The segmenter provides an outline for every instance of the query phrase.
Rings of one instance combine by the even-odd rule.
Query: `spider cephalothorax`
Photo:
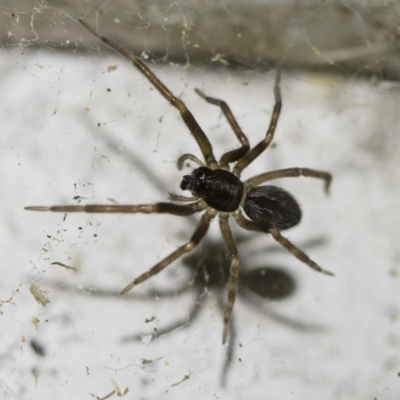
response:
[[[204,159],[204,163],[193,154],[184,154],[178,161],[178,168],[181,169],[185,160],[191,160],[200,166],[189,175],[185,175],[180,185],[181,189],[191,191],[192,196],[171,195],[171,200],[177,202],[164,202],[152,204],[130,205],[100,205],[30,206],[25,209],[36,211],[108,213],[163,213],[181,216],[185,216],[204,211],[197,227],[188,242],[184,244],[134,280],[122,290],[123,294],[163,270],[181,256],[192,251],[205,236],[213,219],[218,215],[221,233],[230,257],[230,273],[228,283],[228,299],[224,314],[223,325],[223,342],[226,341],[229,323],[237,291],[239,275],[239,257],[228,220],[232,215],[239,226],[247,230],[268,233],[279,243],[300,260],[315,270],[330,275],[334,274],[323,269],[279,232],[292,227],[300,223],[301,213],[298,203],[287,191],[274,186],[258,186],[263,183],[277,178],[307,176],[325,180],[325,190],[328,191],[331,180],[330,173],[303,168],[291,168],[266,172],[242,182],[240,178],[242,170],[255,160],[269,145],[272,141],[281,110],[280,76],[277,72],[274,89],[275,103],[268,130],[264,138],[254,147],[250,149],[249,141],[241,129],[227,104],[223,101],[206,95],[197,88],[196,92],[209,103],[220,107],[241,145],[238,149],[230,151],[222,155],[219,162],[215,159],[211,143],[183,101],[177,98],[139,58],[109,39],[102,36],[88,23],[78,20],[82,25],[106,44],[131,61],[134,65],[150,82],[179,112],[184,122],[198,144]],[[243,215],[242,208],[247,216]]]
[[[190,190],[194,196],[197,196],[201,198],[211,207],[218,211],[227,212],[235,211],[238,208],[242,201],[244,190],[244,186],[241,180],[229,171],[218,169],[213,170],[206,167],[201,167],[194,170],[191,175],[185,175],[182,180],[180,187],[183,190]]]

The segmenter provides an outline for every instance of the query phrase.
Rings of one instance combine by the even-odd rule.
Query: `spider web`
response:
[[[81,398],[89,393],[101,397],[112,392],[149,399],[158,398],[166,392],[183,398],[264,398],[267,391],[272,398],[365,398],[394,399],[400,394],[398,279],[400,254],[398,250],[399,102],[399,10],[396,1],[381,5],[366,1],[336,2],[289,2],[159,1],[27,2],[3,1],[0,9],[2,121],[1,247],[0,312],[0,392],[3,398]],[[186,240],[194,228],[195,220],[160,216],[108,216],[40,214],[24,212],[23,206],[84,202],[144,203],[165,200],[169,191],[177,191],[182,174],[174,165],[178,155],[188,152],[201,155],[176,112],[129,63],[99,43],[76,22],[77,17],[86,19],[104,34],[141,56],[173,92],[185,101],[211,139],[217,156],[239,145],[217,108],[204,103],[193,91],[195,87],[227,101],[253,146],[265,133],[273,105],[272,90],[275,66],[282,68],[283,110],[273,146],[250,167],[244,177],[272,169],[302,166],[330,171],[334,176],[331,196],[326,198],[319,182],[304,178],[275,182],[295,195],[305,215],[301,225],[285,234],[298,245],[323,238],[322,246],[306,248],[310,256],[337,275],[333,280],[313,273],[285,252],[273,251],[271,239],[262,235],[251,238],[240,247],[243,265],[248,269],[278,264],[294,277],[300,288],[286,302],[263,301],[259,309],[238,299],[234,312],[237,334],[235,357],[227,375],[225,389],[219,384],[226,351],[220,344],[222,321],[217,299],[212,293],[202,298],[205,306],[198,318],[188,329],[181,329],[153,342],[147,340],[122,345],[119,338],[130,333],[147,333],[187,316],[196,297],[194,291],[168,298],[139,299],[151,290],[177,289],[193,275],[179,261],[138,289],[138,298],[129,301],[76,294],[83,287],[117,290]],[[263,315],[270,311],[321,328],[304,333]],[[218,243],[218,228],[215,222],[209,236],[212,243]],[[51,301],[44,306],[36,302],[32,292]],[[70,291],[51,286],[50,282],[65,282]]]

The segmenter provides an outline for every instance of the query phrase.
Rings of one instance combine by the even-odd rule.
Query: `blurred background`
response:
[[[77,1],[1,2],[0,24],[1,147],[0,290],[0,394],[5,399],[103,398],[108,395],[144,400],[169,396],[233,399],[270,397],[276,399],[395,399],[400,396],[399,215],[399,150],[400,4],[396,1],[275,2],[271,1]],[[245,232],[231,223],[241,256],[241,286],[227,345],[221,345],[222,316],[226,295],[227,261],[216,221],[203,244],[190,256],[182,259],[123,298],[117,294],[125,285],[190,238],[198,219],[159,215],[69,215],[23,211],[25,206],[88,203],[149,203],[166,200],[169,192],[178,192],[182,175],[190,173],[192,164],[179,171],[175,162],[182,153],[201,154],[175,109],[160,96],[148,81],[126,60],[102,44],[76,21],[84,18],[103,34],[140,56],[175,95],[183,99],[210,138],[217,156],[239,145],[218,108],[206,103],[193,90],[226,100],[253,146],[265,135],[274,104],[273,89],[276,68],[282,70],[283,109],[272,146],[243,173],[244,179],[264,171],[292,167],[307,167],[332,172],[333,180],[330,196],[325,196],[322,183],[311,178],[281,179],[273,183],[293,193],[303,209],[303,223],[284,234],[323,267],[336,273],[334,279],[313,272],[265,235]]]

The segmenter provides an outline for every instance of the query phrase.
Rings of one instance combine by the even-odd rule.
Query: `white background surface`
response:
[[[160,97],[133,67],[117,56],[109,57],[39,52],[2,57],[0,69],[1,117],[0,253],[1,257],[0,300],[13,296],[11,303],[3,303],[0,309],[0,397],[7,399],[89,398],[89,392],[102,397],[113,389],[111,378],[134,399],[184,398],[255,399],[396,399],[400,394],[399,263],[399,87],[392,84],[293,74],[282,76],[283,110],[276,134],[276,148],[270,149],[245,172],[244,178],[271,169],[299,166],[328,170],[334,175],[330,198],[324,195],[321,182],[305,178],[276,181],[299,199],[305,216],[300,226],[286,233],[296,244],[323,237],[325,245],[307,251],[313,259],[336,274],[334,279],[315,273],[286,253],[266,255],[266,263],[278,260],[295,278],[300,288],[289,301],[264,305],[302,322],[321,325],[322,331],[302,333],[266,318],[237,301],[234,312],[238,329],[235,360],[229,372],[226,389],[218,385],[225,352],[221,342],[222,317],[213,298],[193,325],[154,342],[120,344],[121,336],[149,331],[186,315],[194,300],[188,295],[167,300],[127,301],[84,296],[50,286],[49,280],[66,281],[78,290],[81,286],[119,290],[185,240],[193,229],[193,221],[171,216],[67,215],[23,211],[25,205],[71,204],[75,195],[83,196],[90,202],[105,203],[110,197],[121,203],[144,203],[167,199],[167,191],[177,191],[183,174],[174,167],[177,157],[184,152],[200,153],[175,110]],[[193,89],[198,86],[208,94],[227,100],[253,145],[265,134],[273,104],[273,73],[236,73],[167,67],[154,69],[163,81],[186,102],[208,134],[218,155],[238,145],[219,111],[194,94]],[[172,287],[185,279],[185,271],[180,262],[136,290],[141,293],[153,287]],[[160,189],[141,168],[123,158],[131,150],[165,183]],[[32,282],[47,290],[50,303],[45,308],[37,304],[28,290]],[[45,346],[46,356],[37,356],[28,344],[33,338]],[[106,145],[103,137],[112,137],[121,149],[119,155]],[[254,246],[271,246],[272,239],[260,234]],[[80,268],[78,273],[49,264],[57,261]],[[41,320],[37,330],[32,323],[33,316]],[[119,66],[115,72],[106,72],[109,65]],[[216,222],[210,237],[219,235]],[[190,379],[173,387],[188,374]],[[242,258],[251,257],[251,248]],[[153,323],[144,322],[155,315]]]

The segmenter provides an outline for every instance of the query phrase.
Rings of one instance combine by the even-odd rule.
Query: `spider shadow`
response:
[[[225,249],[223,240],[215,240],[205,239],[196,251],[182,259],[182,263],[189,271],[190,279],[182,286],[173,290],[151,292],[148,297],[156,296],[160,299],[173,298],[191,292],[195,297],[193,304],[183,318],[177,320],[164,327],[145,333],[139,333],[122,337],[122,342],[140,341],[149,336],[151,341],[157,340],[178,330],[190,328],[211,298],[215,299],[219,310],[223,315],[227,283],[229,279],[230,260]],[[286,316],[267,307],[268,303],[287,300],[294,295],[297,289],[297,284],[293,276],[289,273],[280,264],[267,264],[259,266],[252,265],[251,258],[247,261],[242,257],[239,278],[238,300],[259,314],[298,332],[308,333],[322,332],[325,328],[320,324],[305,322]],[[225,353],[225,360],[220,380],[221,386],[225,387],[229,370],[234,358],[237,330],[234,317],[230,323],[230,334]],[[284,250],[277,246],[264,246],[260,249],[252,250],[251,255],[262,254],[284,253]],[[239,247],[243,246],[253,239],[253,235],[238,235],[234,238]],[[308,248],[319,246],[325,243],[325,239],[317,239],[304,243],[301,247]]]
[[[147,343],[159,340],[179,330],[190,328],[211,299],[215,300],[218,310],[223,314],[226,291],[226,287],[229,277],[230,261],[223,244],[223,240],[212,240],[206,238],[196,251],[182,258],[182,264],[188,271],[188,279],[178,287],[170,290],[148,290],[145,294],[131,293],[121,296],[119,291],[85,287],[78,289],[73,285],[58,281],[48,281],[47,284],[60,290],[97,298],[110,298],[122,301],[141,301],[175,299],[186,294],[190,294],[194,297],[194,301],[183,317],[161,328],[156,328],[149,332],[134,333],[121,338],[121,343],[128,343],[134,341],[142,342],[145,338]],[[323,332],[324,327],[319,324],[301,321],[284,315],[268,307],[268,303],[285,301],[294,295],[297,289],[297,284],[293,276],[285,270],[283,266],[276,264],[255,265],[252,258],[258,255],[284,253],[283,249],[275,245],[265,246],[258,249],[251,245],[255,235],[237,235],[235,239],[240,247],[253,247],[246,258],[242,257],[239,281],[238,300],[261,315],[298,332],[307,333]],[[225,387],[229,372],[235,356],[235,345],[237,341],[237,330],[235,318],[231,319],[230,326],[230,333],[225,350],[224,361],[220,379],[221,386]],[[318,247],[326,243],[324,239],[316,239],[303,243],[304,248]]]

